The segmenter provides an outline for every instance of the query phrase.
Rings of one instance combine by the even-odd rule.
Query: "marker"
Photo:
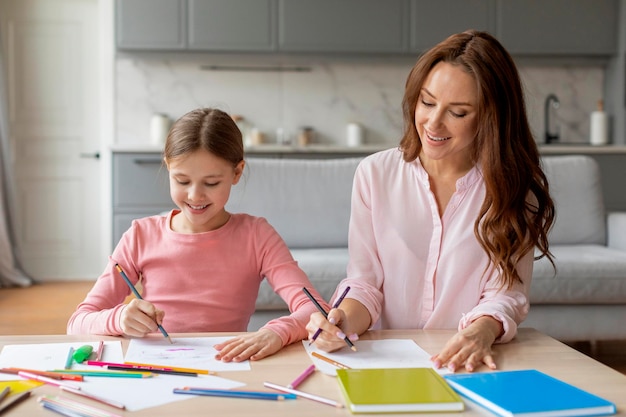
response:
[[[93,347],[90,345],[84,345],[79,348],[75,350],[72,356],[74,360],[78,363],[82,363],[83,362],[90,356],[93,351]]]
[[[140,294],[132,283],[119,264],[115,264],[115,268],[117,269],[119,273],[125,281],[137,299],[144,300]],[[161,325],[157,323],[157,326],[159,330],[163,335],[171,344],[173,343],[169,335]]]

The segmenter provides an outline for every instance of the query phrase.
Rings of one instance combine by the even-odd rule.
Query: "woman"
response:
[[[353,341],[370,327],[441,329],[458,327],[458,332],[432,360],[436,367],[447,366],[452,372],[463,366],[471,372],[483,363],[492,369],[496,367],[491,349],[492,343],[510,341],[529,310],[528,296],[535,250],[552,261],[546,238],[554,217],[554,208],[535,142],[528,124],[520,79],[512,58],[495,38],[485,32],[469,31],[451,36],[422,55],[408,76],[403,103],[405,131],[399,147],[372,155],[363,160],[355,175],[349,236],[349,261],[346,279],[336,288],[339,294],[349,285],[351,291],[339,308],[330,311],[327,322],[320,313],[313,314],[307,328],[310,338],[320,327],[324,330],[316,340],[318,348],[329,351],[343,347],[346,333]]]

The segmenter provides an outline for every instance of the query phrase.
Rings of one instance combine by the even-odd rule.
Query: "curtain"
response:
[[[0,33],[0,287],[17,286],[28,286],[34,282],[22,269],[19,258],[19,251],[16,243],[14,226],[15,200],[14,184],[12,170],[9,134],[8,103],[8,93],[6,87],[4,55]]]

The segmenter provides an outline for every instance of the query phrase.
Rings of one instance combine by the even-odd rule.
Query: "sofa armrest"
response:
[[[607,243],[608,247],[626,251],[626,212],[609,212],[607,216]]]

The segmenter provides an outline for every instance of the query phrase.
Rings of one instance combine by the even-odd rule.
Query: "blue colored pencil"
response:
[[[279,401],[287,399],[295,399],[298,397],[294,394],[286,393],[278,393],[255,391],[227,390],[187,387],[183,388],[177,388],[173,389],[173,393],[183,394],[209,396],[253,399],[272,400],[277,400]]]
[[[120,264],[115,264],[115,267],[118,271],[137,299],[142,300],[144,299],[142,297],[130,280],[123,270],[119,265]],[[163,327],[159,324],[157,324],[159,330],[163,335],[164,337],[168,339],[170,343],[173,343],[170,337]]]

